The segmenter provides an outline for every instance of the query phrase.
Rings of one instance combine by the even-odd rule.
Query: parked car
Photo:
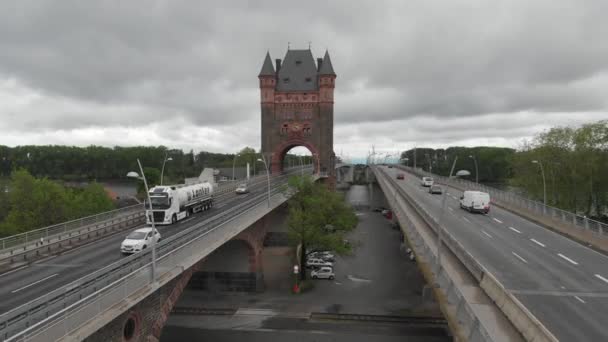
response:
[[[124,254],[131,254],[139,252],[160,241],[161,237],[160,233],[155,229],[149,227],[147,228],[141,228],[134,231],[129,234],[121,244],[121,252]]]
[[[425,187],[429,187],[433,185],[434,183],[434,181],[432,177],[423,177],[421,183],[421,185]]]
[[[308,258],[306,262],[306,266],[307,268],[311,268],[316,267],[316,268],[323,267],[333,267],[333,263],[328,261],[326,261],[320,258]]]
[[[237,194],[244,194],[249,192],[249,190],[247,184],[239,184],[235,190]]]
[[[398,173],[396,177],[398,180],[403,180],[404,178],[404,174],[402,173]]]
[[[388,168],[393,168],[393,166],[392,165],[388,165]]]
[[[442,190],[441,186],[437,185],[433,185],[429,187],[429,193],[432,194],[442,194],[443,191]]]
[[[375,212],[383,212],[381,211],[386,210],[386,208],[382,207],[376,207],[372,210]]]
[[[319,267],[321,268],[311,271],[311,275],[310,273],[312,279],[327,279],[332,280],[335,278],[335,274],[332,267]]]
[[[478,212],[486,214],[490,211],[490,197],[488,193],[477,191],[464,191],[463,195],[460,198],[460,207],[471,212]]]
[[[311,258],[320,259],[327,261],[334,262],[335,258],[335,255],[332,253],[328,251],[323,251],[319,252],[313,252],[307,255],[307,258]]]

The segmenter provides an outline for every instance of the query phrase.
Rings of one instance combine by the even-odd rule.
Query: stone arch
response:
[[[301,146],[307,148],[311,153],[313,158],[314,172],[316,173],[318,172],[319,158],[319,150],[312,144],[308,141],[301,139],[291,139],[280,144],[272,153],[271,164],[271,173],[279,173],[283,171],[283,161],[288,151],[295,147]]]

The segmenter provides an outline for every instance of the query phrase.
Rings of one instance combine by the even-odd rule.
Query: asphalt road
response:
[[[608,341],[608,329],[605,325],[608,317],[608,257],[514,214],[494,206],[487,215],[473,214],[461,209],[458,202],[461,192],[452,188],[447,188],[447,193],[442,195],[430,195],[428,189],[420,185],[420,179],[413,175],[393,168],[382,167],[395,180],[397,172],[404,172],[405,180],[398,180],[398,184],[404,189],[430,213],[441,220],[455,238],[528,308],[560,341]],[[442,213],[442,196],[446,196],[446,210]]]
[[[76,280],[81,277],[100,269],[124,257],[120,251],[120,244],[129,232],[121,232],[59,254],[35,262],[0,275],[0,313],[4,313],[44,294]],[[181,230],[185,229],[208,217],[228,209],[239,202],[256,195],[267,192],[267,183],[266,179],[260,179],[254,185],[250,186],[250,193],[242,195],[231,193],[217,196],[213,208],[196,214],[173,225],[157,227],[163,238],[167,238]],[[272,180],[273,184],[278,180]]]

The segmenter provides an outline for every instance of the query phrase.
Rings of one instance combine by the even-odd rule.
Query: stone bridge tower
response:
[[[284,157],[291,148],[298,146],[305,146],[312,154],[315,172],[326,178],[329,184],[335,183],[335,155],[333,149],[333,118],[334,90],[336,76],[327,50],[323,58],[317,58],[316,64],[310,49],[302,50],[293,50],[289,49],[283,60],[276,59],[276,70],[268,52],[258,77],[260,87],[261,107],[262,151],[271,164],[272,173],[277,173],[282,171]]]

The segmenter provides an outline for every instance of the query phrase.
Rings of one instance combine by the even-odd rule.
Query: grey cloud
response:
[[[287,2],[283,1],[225,2],[214,5],[196,1],[156,1],[101,2],[25,0],[0,4],[0,79],[13,79],[42,98],[38,102],[6,112],[0,101],[0,119],[10,118],[13,130],[43,131],[84,129],[92,127],[143,127],[147,123],[176,122],[221,130],[235,145],[240,139],[231,130],[245,130],[240,142],[258,141],[259,127],[259,115],[257,75],[267,48],[274,58],[283,58],[288,41],[295,48],[304,48],[312,40],[313,53],[319,57],[328,47],[338,76],[336,95],[336,126],[347,128],[363,122],[386,123],[373,132],[377,136],[361,135],[370,140],[386,135],[399,139],[390,129],[394,122],[409,123],[416,119],[434,118],[440,121],[459,117],[472,119],[466,122],[482,121],[490,114],[503,113],[500,121],[508,122],[512,112],[531,111],[545,122],[554,112],[606,112],[608,105],[604,92],[608,83],[608,43],[607,2],[566,0],[489,2],[481,0],[360,2],[344,1]],[[530,134],[525,122],[509,122],[513,127],[488,124],[483,134],[511,139]],[[435,134],[418,138],[447,142],[464,138],[473,131],[462,135],[449,130],[435,130]],[[188,138],[177,133],[170,138],[177,141]]]

